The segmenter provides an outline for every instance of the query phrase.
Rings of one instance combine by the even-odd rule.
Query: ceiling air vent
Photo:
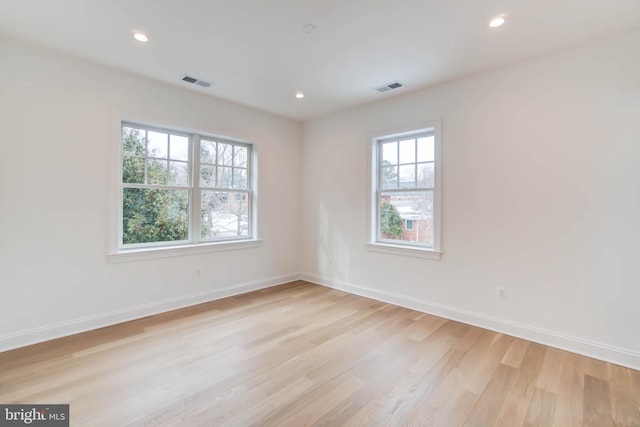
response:
[[[203,87],[210,87],[211,83],[186,75],[182,77],[183,81]]]
[[[396,81],[381,86],[375,87],[374,90],[375,90],[382,93],[391,90],[399,88],[403,86],[401,82]]]

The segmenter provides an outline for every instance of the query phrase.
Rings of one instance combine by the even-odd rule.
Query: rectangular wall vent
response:
[[[399,88],[403,86],[399,81],[395,81],[381,86],[375,87],[374,90],[375,90],[382,93],[391,90]]]
[[[202,80],[186,75],[182,77],[183,81],[203,87],[210,87],[211,83]]]

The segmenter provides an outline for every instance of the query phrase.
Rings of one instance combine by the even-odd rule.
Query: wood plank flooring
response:
[[[70,403],[71,426],[449,426],[640,426],[640,372],[508,336],[300,281],[19,349],[0,354],[0,403]]]

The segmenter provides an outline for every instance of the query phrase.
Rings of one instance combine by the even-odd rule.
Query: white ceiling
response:
[[[0,0],[0,33],[33,42],[154,79],[298,120],[307,120],[329,112],[407,92],[577,45],[640,26],[640,0],[139,0]],[[184,83],[179,79],[185,74],[215,83],[206,89]],[[397,80],[406,86],[382,95],[371,88]],[[490,29],[487,22],[500,12],[509,16],[504,27]],[[151,39],[146,45],[132,39],[133,29],[144,31]],[[308,23],[316,25],[318,29],[308,35],[301,29]],[[294,96],[298,90],[305,92],[306,98],[298,101]]]

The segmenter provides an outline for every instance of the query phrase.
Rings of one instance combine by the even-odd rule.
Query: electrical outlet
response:
[[[197,269],[196,272],[196,278],[200,278],[201,274],[201,270],[199,269]]]
[[[499,300],[503,300],[503,301],[507,299],[507,292],[505,288],[503,287],[497,287],[496,290],[496,298]]]

